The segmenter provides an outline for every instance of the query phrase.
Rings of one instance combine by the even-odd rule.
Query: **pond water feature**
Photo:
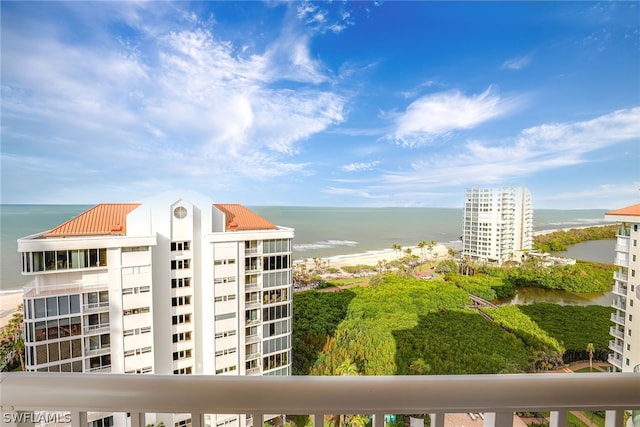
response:
[[[544,302],[562,305],[594,305],[611,306],[613,299],[613,294],[610,292],[578,293],[558,290],[549,290],[538,288],[518,288],[513,298],[502,300],[501,303],[506,305],[517,304],[523,305]],[[569,246],[567,251],[553,253],[552,255],[577,259],[581,260],[611,264],[615,256],[615,239],[600,240],[583,242]]]
[[[543,302],[564,305],[595,305],[610,306],[614,295],[610,292],[578,293],[559,290],[550,290],[538,288],[518,288],[514,297],[500,301],[501,304],[510,305],[523,305]]]

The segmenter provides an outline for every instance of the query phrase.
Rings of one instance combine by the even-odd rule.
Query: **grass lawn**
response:
[[[589,367],[582,368],[574,371],[574,372],[579,373],[588,373],[592,372],[594,373],[605,372],[601,370],[594,366],[592,371]]]
[[[361,285],[366,286],[369,282],[369,278],[367,277],[365,278],[357,278],[339,279],[331,280],[326,282],[336,286],[355,285]]]

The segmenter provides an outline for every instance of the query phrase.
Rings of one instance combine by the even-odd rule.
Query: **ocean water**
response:
[[[462,232],[462,209],[452,208],[360,208],[249,206],[252,210],[274,223],[280,225],[295,228],[294,259],[332,256],[389,249],[393,243],[412,247],[422,240],[453,244],[459,240]],[[0,205],[0,255],[1,261],[0,292],[22,287],[29,279],[20,275],[20,259],[17,250],[17,239],[50,229],[70,219],[90,207],[86,205]],[[535,210],[535,231],[602,224],[605,210]]]

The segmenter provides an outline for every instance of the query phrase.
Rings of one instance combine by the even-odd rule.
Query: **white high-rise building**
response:
[[[292,261],[291,256],[294,229],[277,226],[238,204],[215,204],[199,195],[192,194],[186,198],[164,195],[134,204],[99,204],[51,230],[18,239],[18,249],[22,257],[22,273],[33,278],[24,290],[26,365],[29,371],[67,372],[105,372],[140,374],[291,375]],[[206,416],[205,424],[221,426],[245,425],[245,420],[236,415]],[[93,425],[127,425],[126,414],[98,414]],[[188,424],[189,419],[178,416],[144,422],[165,421],[165,425]]]
[[[608,361],[620,371],[627,372],[640,371],[640,326],[633,325],[640,325],[640,204],[637,204],[605,213],[605,220],[620,223],[620,228],[617,232],[614,263],[617,267],[614,277],[613,293],[614,297],[612,304],[615,310],[611,317],[612,325],[610,329],[610,333],[613,339],[609,341],[609,349],[613,352],[609,354]]]
[[[490,189],[486,188],[475,188],[467,189],[463,215],[462,256],[478,261],[495,262],[500,263],[514,259],[519,259],[520,252],[533,248],[533,211],[530,194],[523,186],[519,191],[513,188]]]

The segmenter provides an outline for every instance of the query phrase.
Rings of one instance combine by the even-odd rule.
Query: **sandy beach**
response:
[[[363,253],[350,254],[321,258],[322,261],[329,261],[329,267],[337,267],[361,265],[366,265],[375,266],[378,262],[383,260],[390,261],[396,260],[404,256],[404,252],[399,254],[392,249],[385,249],[383,250],[371,251]],[[429,261],[446,258],[448,254],[448,248],[443,244],[436,244],[430,253],[425,247],[424,251],[426,260]],[[412,255],[422,256],[422,250],[416,246],[411,246]],[[313,265],[313,260],[307,259],[307,265]],[[403,251],[408,248],[403,247]]]
[[[4,292],[0,294],[0,327],[4,326],[12,316],[17,310],[18,305],[22,303],[22,298],[23,294],[21,290],[13,292]]]

